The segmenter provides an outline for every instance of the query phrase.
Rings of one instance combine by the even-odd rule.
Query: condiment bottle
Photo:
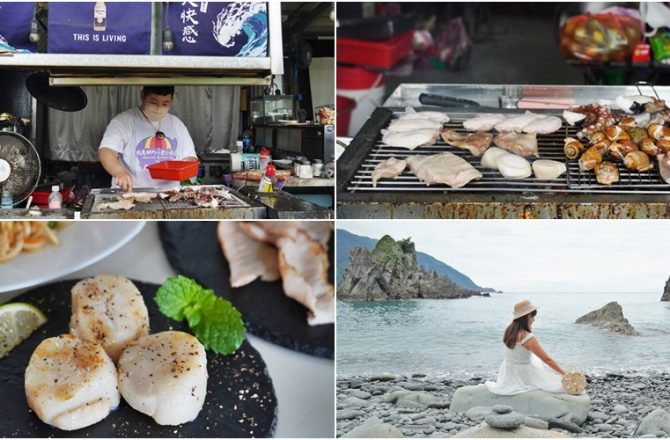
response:
[[[62,196],[60,193],[60,187],[57,185],[52,186],[52,191],[48,199],[48,209],[61,209],[62,205]]]
[[[276,177],[276,170],[274,164],[271,163],[267,165],[265,173],[262,177],[259,186],[259,192],[265,193],[269,193],[274,192],[274,188],[277,180]]]

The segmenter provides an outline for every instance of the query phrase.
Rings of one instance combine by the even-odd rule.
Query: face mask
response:
[[[162,119],[169,111],[169,107],[165,107],[152,104],[146,104],[143,111],[147,117],[152,121],[158,121]]]

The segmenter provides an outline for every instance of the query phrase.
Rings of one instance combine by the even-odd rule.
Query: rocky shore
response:
[[[487,426],[485,421],[492,411],[482,407],[473,408],[465,412],[454,412],[449,410],[455,391],[460,387],[480,384],[493,378],[475,377],[465,380],[429,378],[421,374],[402,376],[390,374],[380,374],[375,376],[340,377],[337,381],[337,436],[375,437],[388,436],[401,437],[450,437],[470,428]],[[517,428],[518,436],[509,431],[511,437],[528,436],[529,429],[533,431],[532,437],[574,436],[581,437],[670,437],[670,416],[668,406],[670,399],[670,373],[643,373],[631,372],[588,375],[588,393],[592,406],[586,420],[581,426],[558,419],[519,417],[516,412],[507,419],[517,418],[522,426]]]

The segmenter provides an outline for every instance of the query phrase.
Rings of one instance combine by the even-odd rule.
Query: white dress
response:
[[[538,357],[522,346],[535,335],[530,333],[511,349],[505,346],[504,359],[499,370],[496,382],[487,381],[486,386],[491,393],[499,395],[514,395],[538,389],[553,393],[564,393],[561,381],[561,376],[546,368],[544,364]]]

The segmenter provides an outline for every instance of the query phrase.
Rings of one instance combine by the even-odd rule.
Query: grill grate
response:
[[[670,186],[663,181],[659,175],[657,162],[653,170],[642,173],[626,169],[622,163],[615,162],[620,171],[620,181],[610,186],[601,185],[597,183],[594,172],[580,172],[577,160],[567,160],[563,152],[564,138],[568,136],[576,137],[577,128],[564,125],[559,131],[546,135],[537,135],[540,158],[565,162],[568,171],[557,179],[552,181],[540,181],[532,177],[522,180],[507,180],[497,171],[481,167],[481,157],[475,157],[468,151],[447,145],[440,138],[436,145],[418,148],[414,150],[384,146],[379,135],[375,144],[362,161],[347,185],[347,190],[353,193],[360,192],[460,192],[467,193],[482,192],[573,193],[626,194],[670,194]],[[430,155],[449,152],[464,159],[482,173],[483,179],[472,181],[462,188],[452,188],[444,184],[432,184],[428,186],[419,180],[408,168],[396,179],[380,179],[375,189],[372,184],[372,172],[376,165],[391,157],[404,159],[412,155]],[[460,133],[466,133],[461,123],[472,115],[461,115],[447,122],[443,127],[454,129]]]

